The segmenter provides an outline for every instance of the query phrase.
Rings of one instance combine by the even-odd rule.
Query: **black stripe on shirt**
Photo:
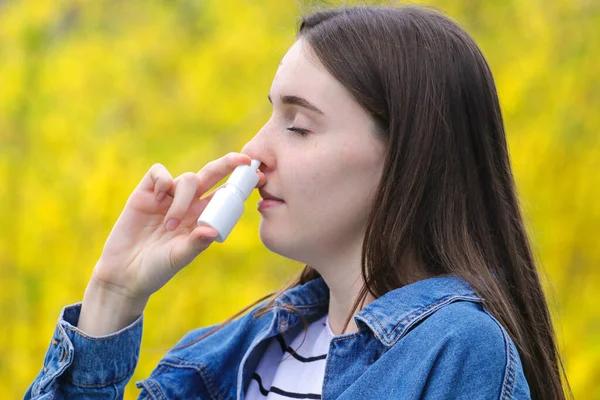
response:
[[[288,392],[281,389],[277,387],[273,386],[268,390],[263,387],[262,381],[260,376],[256,373],[251,377],[256,380],[259,386],[259,389],[262,395],[267,396],[269,392],[275,393],[282,396],[297,399],[321,399],[321,395],[317,394]]]
[[[304,357],[296,353],[291,347],[287,346],[282,336],[280,334],[276,336],[276,337],[278,341],[283,352],[285,353],[286,351],[299,361],[304,363],[316,361],[326,359],[327,355],[327,354],[311,357]]]

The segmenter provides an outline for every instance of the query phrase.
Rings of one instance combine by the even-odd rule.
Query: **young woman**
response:
[[[153,166],[134,190],[108,238],[81,303],[64,307],[42,369],[25,398],[119,398],[138,363],[143,311],[149,297],[209,246],[217,232],[195,222],[212,195],[200,198],[238,165],[260,160],[260,238],[269,250],[307,264],[294,283],[260,300],[220,325],[190,331],[161,361],[149,378],[137,383],[142,399],[457,399],[563,399],[562,369],[548,310],[519,207],[496,90],[488,65],[474,41],[455,23],[439,13],[423,8],[356,7],[321,11],[303,18],[296,41],[283,58],[268,94],[273,106],[273,116],[242,150],[209,163],[196,174],[189,172],[174,179],[160,163]]]

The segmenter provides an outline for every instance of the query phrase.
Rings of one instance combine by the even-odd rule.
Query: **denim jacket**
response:
[[[387,399],[530,399],[530,394],[517,349],[505,330],[482,306],[482,302],[467,282],[455,277],[435,277],[413,283],[386,293],[362,309],[353,317],[360,331],[334,337],[330,343],[322,389],[322,400]],[[303,325],[300,317],[286,308],[285,304],[292,304],[311,322],[325,315],[328,311],[329,289],[321,277],[291,289],[277,298],[275,309],[259,317],[253,315],[256,308],[203,340],[181,349],[174,348],[193,341],[212,327],[199,328],[188,333],[162,359],[147,379],[135,382],[140,391],[139,399],[197,399],[242,400],[255,369],[271,338],[292,328],[301,333]],[[122,399],[125,385],[132,376],[138,360],[142,331],[142,317],[118,332],[100,337],[87,335],[76,327],[80,310],[80,303],[63,308],[41,370],[25,395],[25,399]]]

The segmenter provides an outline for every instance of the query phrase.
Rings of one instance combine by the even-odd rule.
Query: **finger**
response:
[[[202,213],[209,203],[214,196],[216,192],[225,185],[222,185],[204,197],[200,198],[197,202],[193,201],[186,215],[187,219],[190,215],[195,222]]]
[[[174,267],[179,270],[190,263],[196,257],[202,252],[208,248],[218,235],[217,231],[210,227],[206,226],[201,226],[196,228],[189,234],[187,238],[182,241],[175,244],[171,250],[171,260]]]
[[[220,181],[232,172],[239,165],[251,165],[251,159],[248,155],[239,153],[231,152],[220,158],[212,161],[208,163],[196,174],[199,178],[200,184],[197,190],[197,196],[201,196]]]
[[[207,241],[211,242],[215,240],[218,235],[218,230],[206,225],[202,225],[197,227],[190,233],[189,238],[192,243],[200,241]]]
[[[214,196],[216,192],[225,186],[226,185],[222,185],[220,186],[211,192],[207,195],[201,198],[201,200],[205,201],[206,203],[210,202],[210,201]]]
[[[174,230],[185,215],[195,197],[199,181],[195,173],[187,172],[180,176],[174,190],[174,196],[173,201],[166,215],[164,220],[166,224],[167,230]]]
[[[153,191],[159,201],[163,198],[166,193],[168,193],[173,183],[173,178],[166,168],[161,163],[155,163],[144,176],[138,186],[139,190],[149,191]]]
[[[259,177],[259,181],[256,186],[258,188],[260,188],[266,184],[266,176],[262,171],[258,170],[257,171]]]

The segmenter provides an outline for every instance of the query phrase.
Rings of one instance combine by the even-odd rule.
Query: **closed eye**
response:
[[[291,127],[287,127],[286,129],[293,132],[297,133],[302,136],[308,135],[309,131],[301,128],[293,127],[293,126]]]

